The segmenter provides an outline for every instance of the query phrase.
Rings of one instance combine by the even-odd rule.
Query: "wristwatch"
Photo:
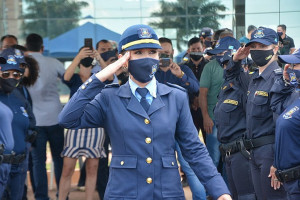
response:
[[[177,78],[180,78],[181,79],[184,75],[185,74],[182,70],[181,73],[181,75]]]

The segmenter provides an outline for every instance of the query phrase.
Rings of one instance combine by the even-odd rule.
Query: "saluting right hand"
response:
[[[244,60],[242,59],[247,58],[250,52],[250,47],[247,47],[243,46],[245,47],[240,47],[237,51],[233,56],[233,61],[236,62],[240,60]]]
[[[107,80],[113,75],[122,67],[127,67],[129,58],[130,58],[130,53],[128,50],[123,56],[119,56],[119,59],[115,62],[109,65],[105,68],[96,74],[96,77],[102,82],[106,81]]]
[[[290,66],[290,64],[286,64],[284,67],[283,74],[285,80],[289,81],[290,80],[289,73],[288,75],[287,70]]]

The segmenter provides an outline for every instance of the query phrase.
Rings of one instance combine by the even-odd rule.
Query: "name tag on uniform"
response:
[[[256,95],[268,97],[268,93],[264,91],[256,91],[255,94]]]
[[[225,99],[223,103],[229,104],[238,105],[238,101],[229,99],[226,99],[226,101]]]

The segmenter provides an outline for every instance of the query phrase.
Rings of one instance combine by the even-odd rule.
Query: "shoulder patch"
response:
[[[110,84],[106,84],[104,88],[117,88],[121,86],[117,83],[112,83]]]
[[[168,87],[176,88],[185,92],[186,92],[186,89],[178,85],[167,82],[166,85],[170,86]]]

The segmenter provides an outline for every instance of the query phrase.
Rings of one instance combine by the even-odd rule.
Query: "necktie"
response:
[[[147,92],[148,94],[148,89],[146,88],[137,88],[137,92],[140,94],[142,98],[141,98],[140,102],[145,111],[148,112],[150,106],[146,98]]]

